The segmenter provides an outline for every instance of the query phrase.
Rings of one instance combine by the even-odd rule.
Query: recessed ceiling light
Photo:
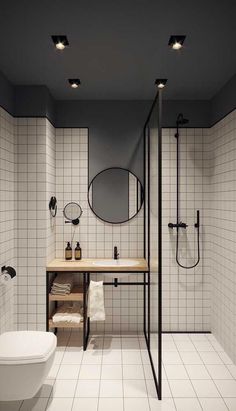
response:
[[[173,48],[171,49],[177,50],[181,49],[185,40],[186,36],[184,35],[171,35],[168,44],[169,46]]]
[[[80,79],[68,79],[68,81],[72,88],[78,88],[81,83]]]
[[[155,86],[156,84],[159,89],[160,89],[164,88],[167,82],[167,79],[156,79],[155,82]]]
[[[65,47],[69,45],[69,43],[67,37],[64,35],[53,35],[51,36],[53,41],[53,42],[55,46],[58,50],[64,50]]]

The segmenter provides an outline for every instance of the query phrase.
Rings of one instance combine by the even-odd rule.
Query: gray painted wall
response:
[[[7,111],[12,114],[14,114],[14,88],[13,86],[1,72],[0,73],[0,106],[1,106]]]
[[[47,86],[15,86],[14,115],[17,117],[47,117],[51,122],[55,124],[55,116],[54,101],[48,90]]]
[[[236,108],[236,75],[234,76],[233,76],[217,94],[211,101],[211,105],[210,120],[211,125],[215,124],[217,122],[223,117]]]

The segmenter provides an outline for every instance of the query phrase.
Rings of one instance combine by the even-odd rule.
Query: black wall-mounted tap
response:
[[[117,260],[119,256],[118,250],[116,245],[115,247],[114,245],[114,259]]]

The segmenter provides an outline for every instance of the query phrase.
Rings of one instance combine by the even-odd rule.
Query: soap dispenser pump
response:
[[[80,245],[80,244],[78,241],[77,244],[75,248],[75,260],[81,260],[82,256],[82,251]]]
[[[71,260],[72,258],[72,248],[70,242],[67,242],[67,247],[65,249],[65,260]]]

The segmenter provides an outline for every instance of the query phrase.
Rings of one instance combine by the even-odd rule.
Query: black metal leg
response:
[[[46,272],[46,330],[48,333],[49,329],[49,274],[50,273]]]
[[[90,319],[91,318],[87,317],[87,344],[88,342],[88,341],[90,333]],[[88,301],[88,293],[90,281],[90,273],[87,273],[87,303]]]
[[[85,351],[87,347],[86,348],[87,343],[86,345],[87,325],[87,309],[86,292],[87,287],[86,280],[86,273],[83,273],[83,350]]]
[[[148,346],[150,351],[150,316],[151,312],[150,307],[150,273],[148,273]]]
[[[146,282],[146,273],[144,273],[143,277],[144,281],[143,292],[143,302],[144,306],[143,313],[143,327],[144,335],[146,335],[146,284],[145,286]]]

